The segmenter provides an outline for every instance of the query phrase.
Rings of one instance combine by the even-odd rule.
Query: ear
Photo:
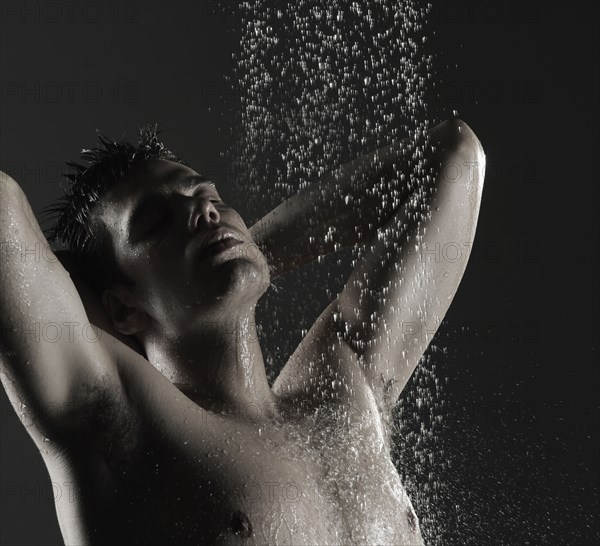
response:
[[[122,286],[120,286],[104,290],[102,297],[102,302],[109,315],[116,330],[125,335],[134,335],[144,330],[149,326],[150,318],[147,313],[135,305],[130,290]]]

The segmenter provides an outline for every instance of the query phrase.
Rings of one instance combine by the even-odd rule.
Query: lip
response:
[[[232,230],[227,228],[218,228],[207,236],[202,243],[199,253],[201,259],[220,252],[233,246],[243,243],[243,241],[239,235]],[[221,242],[224,244],[219,245]]]

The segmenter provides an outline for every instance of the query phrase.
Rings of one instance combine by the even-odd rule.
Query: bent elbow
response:
[[[431,131],[431,143],[434,148],[434,157],[437,156],[442,161],[450,155],[460,154],[477,161],[485,166],[485,155],[482,144],[475,133],[467,123],[458,118],[453,118],[445,121],[434,127]]]
[[[482,145],[478,137],[468,124],[461,120],[457,120],[458,140],[457,149],[465,156],[465,160],[469,160],[473,164],[477,166],[477,170],[481,172],[480,182],[483,183],[483,175],[485,171],[486,159],[485,153]]]
[[[482,144],[477,136],[467,123],[457,118],[445,121],[434,128],[431,133],[434,152],[432,158],[439,168],[437,179],[439,184],[446,182],[454,185],[459,184],[469,189],[470,196],[480,199],[485,175],[486,163],[486,158]]]

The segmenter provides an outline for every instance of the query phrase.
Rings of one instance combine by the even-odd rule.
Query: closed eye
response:
[[[225,202],[220,199],[212,199],[210,200],[213,205],[225,208],[228,208],[228,206]]]
[[[193,193],[193,197],[198,197],[204,195],[209,198],[210,202],[214,204],[224,203],[223,202],[218,194],[214,184],[207,186],[207,182],[201,182],[197,185],[197,189]]]
[[[168,221],[168,216],[164,214],[156,217],[148,222],[147,228],[143,230],[144,236],[147,236],[154,233],[159,231]]]
[[[152,224],[146,231],[146,233],[148,233],[152,232],[164,224],[165,220],[163,219],[160,220]]]

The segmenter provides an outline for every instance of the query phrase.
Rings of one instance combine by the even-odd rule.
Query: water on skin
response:
[[[417,189],[426,176],[423,149],[426,144],[425,131],[430,127],[423,96],[431,80],[431,57],[424,53],[426,17],[429,7],[421,2],[403,0],[331,1],[317,3],[305,0],[283,5],[264,0],[239,4],[240,46],[234,57],[236,64],[233,84],[240,97],[238,122],[232,130],[232,144],[226,155],[234,170],[238,193],[247,197],[248,207],[255,219],[321,176],[362,154],[410,137],[414,144],[408,153],[409,170],[397,174],[401,182]],[[423,358],[410,391],[404,393],[414,411],[404,411],[402,401],[396,413],[393,453],[412,456],[417,463],[406,466],[416,472],[406,473],[402,461],[398,459],[398,467],[420,519],[423,536],[427,544],[436,544],[435,504],[432,499],[440,488],[431,472],[433,458],[441,457],[434,449],[435,426],[441,421],[441,406],[438,402],[441,383],[427,358]],[[260,302],[269,328],[258,327],[269,375],[272,379],[322,308],[323,300],[317,301],[304,289],[299,307],[270,305],[269,297]],[[350,270],[334,273],[322,271],[323,279],[315,281],[313,270],[296,272],[297,286],[341,286]],[[416,198],[411,204],[411,217],[420,220],[431,212]],[[397,193],[381,187],[381,202],[397,202]],[[335,396],[336,389],[350,388],[340,383],[322,391],[324,396]],[[412,272],[422,277],[422,287],[433,283],[424,270]],[[366,248],[356,248],[349,263],[354,266]],[[335,243],[336,231],[325,229],[325,237]],[[365,499],[357,499],[357,505],[366,508]],[[361,206],[345,197],[346,204]],[[325,290],[329,298],[337,292]],[[318,264],[327,263],[319,257]]]

